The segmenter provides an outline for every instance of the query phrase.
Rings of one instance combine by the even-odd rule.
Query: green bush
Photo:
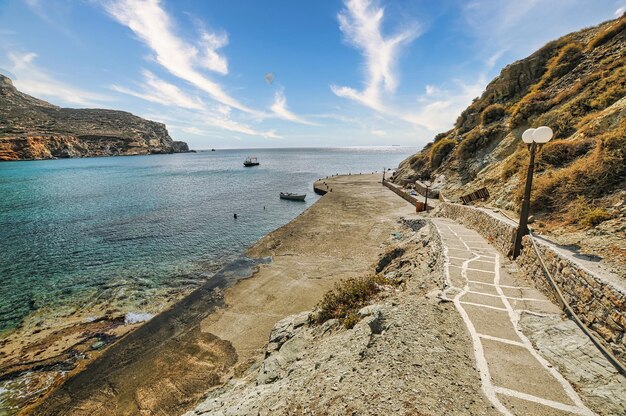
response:
[[[456,145],[456,141],[449,139],[443,139],[433,145],[430,151],[430,163],[431,167],[435,169],[439,167],[447,155],[448,156],[450,154]]]
[[[459,158],[465,160],[475,156],[478,152],[486,150],[491,144],[505,136],[507,131],[503,126],[498,125],[494,125],[487,128],[481,128],[483,129],[476,128],[464,136],[457,148],[456,153]]]
[[[504,106],[500,104],[492,104],[484,109],[481,115],[481,121],[482,125],[486,125],[499,120],[507,113]]]
[[[434,137],[433,142],[435,142],[435,143],[445,138],[450,132],[450,131],[446,132],[439,133]]]
[[[316,312],[313,317],[313,323],[320,324],[330,319],[339,319],[346,328],[350,329],[359,321],[358,310],[367,305],[374,296],[381,291],[381,287],[385,285],[397,285],[397,282],[388,279],[381,275],[376,275],[372,274],[359,278],[350,278],[335,285],[334,289],[326,293],[323,299],[317,306]]]

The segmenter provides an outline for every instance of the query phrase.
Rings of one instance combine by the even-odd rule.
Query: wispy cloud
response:
[[[7,55],[9,62],[9,69],[17,78],[13,80],[16,87],[20,90],[39,98],[53,99],[65,103],[82,106],[97,105],[102,105],[102,103],[112,101],[111,97],[77,88],[56,79],[47,72],[37,66],[34,62],[38,54],[33,53],[15,53],[9,52]]]
[[[206,110],[206,105],[197,97],[191,96],[185,93],[175,85],[158,78],[151,71],[143,70],[144,81],[141,87],[141,91],[137,91],[115,84],[110,87],[115,91],[167,106],[172,105],[190,109],[201,110]]]
[[[398,82],[394,66],[403,46],[417,37],[419,33],[417,26],[402,30],[394,35],[386,37],[382,32],[382,23],[384,16],[384,8],[374,5],[371,0],[346,0],[345,9],[338,14],[338,20],[346,41],[361,52],[365,60],[364,65],[366,74],[365,87],[362,91],[349,87],[332,85],[331,89],[338,96],[351,99],[377,111],[384,111],[383,92],[391,93],[396,89]]]
[[[112,0],[105,3],[105,9],[115,20],[129,28],[154,54],[154,60],[177,78],[184,80],[205,93],[220,104],[215,112],[207,107],[199,98],[186,95],[176,86],[158,79],[148,72],[144,73],[145,82],[141,92],[117,85],[113,86],[114,90],[165,105],[170,104],[189,109],[202,111],[211,125],[242,133],[267,137],[280,137],[274,132],[259,131],[245,124],[233,120],[230,115],[232,108],[251,115],[257,121],[275,117],[302,124],[314,125],[315,124],[290,111],[283,92],[279,91],[271,108],[271,113],[254,109],[244,104],[226,92],[222,86],[207,76],[202,70],[206,70],[222,75],[229,74],[228,60],[221,51],[228,43],[227,33],[210,32],[199,20],[192,17],[193,21],[198,28],[198,38],[192,41],[187,40],[176,34],[174,22],[164,9],[160,0]]]
[[[547,42],[573,31],[579,31],[581,27],[590,25],[590,17],[594,15],[598,23],[611,17],[600,12],[605,6],[601,6],[599,2],[591,2],[587,0],[549,1],[536,0],[514,1],[490,0],[471,0],[463,3],[460,9],[462,20],[470,36],[474,37],[476,42],[474,46],[477,54],[492,56],[498,53],[506,55],[508,61],[524,57],[533,52]],[[615,1],[616,6],[625,4],[621,1]]]
[[[622,6],[615,10],[614,15],[617,18],[621,17],[626,11],[626,6]]]
[[[418,97],[419,109],[412,113],[401,116],[404,120],[419,126],[426,127],[430,132],[444,131],[450,129],[461,112],[471,103],[473,99],[481,95],[487,83],[486,78],[482,75],[476,82],[469,84],[457,80],[454,84],[453,88],[448,89],[427,85],[425,94]]]
[[[258,115],[259,112],[245,105],[231,96],[217,83],[207,77],[197,68],[204,68],[222,74],[228,73],[227,59],[217,51],[227,44],[227,36],[205,31],[201,33],[200,40],[194,44],[188,42],[177,35],[174,30],[174,26],[170,16],[163,10],[160,0],[118,0],[105,3],[105,9],[113,18],[133,31],[137,37],[155,53],[154,59],[172,74],[190,83],[211,96],[216,101],[244,112]]]
[[[271,109],[275,115],[279,118],[290,121],[302,124],[309,125],[313,126],[317,124],[307,120],[302,117],[295,114],[288,110],[286,98],[282,89],[275,92],[275,99]]]

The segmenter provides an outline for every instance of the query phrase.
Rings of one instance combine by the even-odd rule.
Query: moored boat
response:
[[[298,194],[286,192],[281,192],[280,195],[280,199],[290,200],[297,201],[304,201],[306,196],[306,194]]]
[[[257,157],[253,156],[251,156],[246,159],[243,164],[244,164],[245,167],[259,166],[260,164],[258,161]]]

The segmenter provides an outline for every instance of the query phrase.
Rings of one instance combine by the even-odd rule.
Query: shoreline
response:
[[[357,270],[349,270],[354,264],[339,269],[336,264],[343,259],[333,248],[329,257],[317,265],[314,253],[302,249],[307,260],[299,268],[306,273],[299,286],[293,276],[289,281],[289,288],[284,287],[284,277],[296,263],[280,264],[296,256],[285,251],[300,248],[304,239],[320,237],[320,220],[330,235],[335,234],[343,227],[359,227],[369,235],[373,227],[361,224],[373,220],[359,204],[350,204],[351,200],[363,197],[379,212],[373,218],[374,224],[385,218],[377,227],[386,235],[397,225],[398,209],[408,214],[413,208],[392,194],[389,200],[376,206],[379,195],[366,195],[372,193],[389,192],[381,186],[378,176],[369,174],[330,178],[326,180],[345,181],[343,192],[334,192],[325,202],[319,200],[293,220],[262,238],[247,251],[249,256],[259,258],[271,256],[275,259],[271,264],[259,264],[257,272],[233,285],[218,276],[148,322],[123,337],[83,370],[70,378],[34,408],[25,409],[36,414],[54,414],[80,408],[94,414],[131,414],[163,408],[172,412],[186,410],[201,398],[208,388],[221,384],[233,374],[244,370],[264,345],[274,323],[292,312],[311,308],[336,281],[364,270],[371,265],[382,248],[381,238],[369,238],[373,243],[366,256],[360,256]],[[355,212],[339,224],[333,216],[325,215],[337,208]],[[320,267],[330,271],[330,276],[312,276],[312,272],[319,271]],[[364,195],[353,192],[365,187]],[[272,293],[262,294],[264,287]],[[358,236],[352,243],[360,243]],[[294,300],[294,293],[302,298]]]

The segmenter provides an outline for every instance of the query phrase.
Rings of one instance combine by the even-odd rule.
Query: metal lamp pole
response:
[[[530,208],[530,199],[534,172],[535,158],[537,151],[552,138],[553,134],[552,130],[548,126],[543,126],[536,129],[528,129],[522,134],[522,139],[527,145],[530,152],[530,159],[527,174],[518,228],[514,244],[512,257],[514,259],[518,257],[521,251],[523,236],[528,235],[528,220]]]

